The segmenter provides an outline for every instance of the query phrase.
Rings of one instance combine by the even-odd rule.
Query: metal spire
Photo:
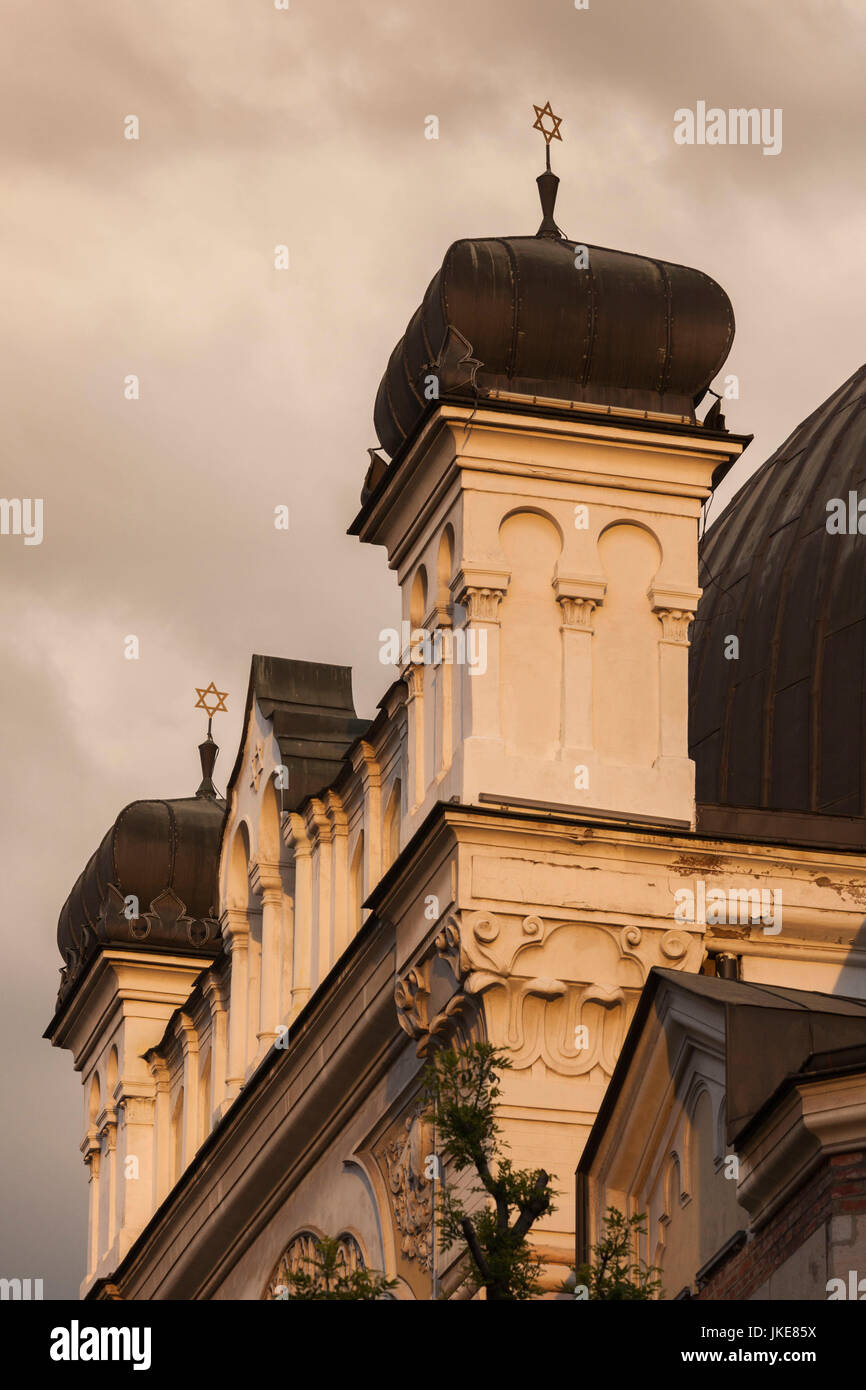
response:
[[[562,234],[554,220],[553,215],[559,182],[558,177],[551,171],[550,156],[550,143],[552,139],[563,140],[559,130],[563,119],[555,115],[548,100],[542,108],[533,103],[536,116],[533,128],[541,131],[545,138],[546,164],[545,172],[538,176],[537,180],[543,215],[543,219],[536,236],[562,240]],[[547,117],[553,123],[551,129],[544,124]]]
[[[219,749],[212,737],[212,720],[214,713],[222,711],[227,712],[226,701],[228,692],[219,692],[212,681],[206,688],[195,688],[198,698],[194,707],[204,709],[208,715],[207,737],[199,746],[199,750],[202,773],[202,780],[196,792],[196,796],[214,800],[218,798],[218,793],[212,779],[212,775]]]

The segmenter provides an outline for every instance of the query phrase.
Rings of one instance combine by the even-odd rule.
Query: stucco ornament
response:
[[[422,1118],[422,1108],[420,1104],[404,1121],[401,1132],[383,1148],[379,1156],[386,1172],[395,1224],[401,1237],[401,1252],[406,1259],[418,1261],[419,1268],[426,1272],[432,1268],[433,1250],[432,1227],[433,1203],[433,1182],[425,1177],[425,1159],[430,1150],[428,1128]]]

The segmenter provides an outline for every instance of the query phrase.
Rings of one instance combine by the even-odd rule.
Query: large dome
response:
[[[62,998],[102,943],[116,942],[128,947],[139,943],[149,949],[179,948],[213,954],[218,947],[219,929],[215,919],[219,844],[225,812],[225,802],[202,794],[173,800],[139,800],[122,810],[81,873],[60,913],[57,934],[58,946],[66,962],[61,985]],[[138,900],[139,916],[127,916],[129,896]]]
[[[672,414],[694,420],[694,409],[727,357],[734,334],[734,316],[728,297],[716,282],[698,270],[630,253],[588,245],[588,268],[576,266],[578,244],[544,232],[531,236],[456,241],[451,247],[391,357],[378,392],[373,419],[382,447],[393,457],[435,403],[425,385],[429,374],[437,377],[439,397],[468,399],[498,391]]]
[[[848,509],[849,492],[866,497],[866,369],[865,365],[798,427],[775,454],[746,483],[702,542],[700,581],[704,591],[696,616],[690,659],[690,746],[697,765],[697,801],[715,807],[754,808],[823,818],[822,836],[850,845],[866,844],[866,535],[828,532],[828,502],[840,498]],[[730,636],[739,638],[738,658],[726,658]],[[860,826],[843,823],[844,818],[861,818]]]

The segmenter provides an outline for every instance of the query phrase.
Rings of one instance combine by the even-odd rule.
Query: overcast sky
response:
[[[569,0],[293,0],[287,13],[268,0],[5,0],[0,60],[4,205],[1,257],[3,496],[44,499],[44,543],[0,535],[4,875],[2,1274],[44,1278],[46,1297],[74,1296],[84,1269],[86,1189],[80,1084],[69,1056],[40,1039],[53,1011],[60,962],[55,939],[57,913],[83,865],[124,803],[139,797],[191,795],[199,779],[195,747],[204,729],[192,689],[213,679],[230,693],[229,714],[216,717],[221,788],[234,759],[252,651],[352,665],[357,712],[370,715],[390,676],[378,663],[378,631],[400,617],[396,583],[381,552],[347,537],[374,437],[371,406],[388,356],[454,238],[533,233],[540,222],[535,179],[544,162],[532,106],[549,100],[564,122],[552,159],[562,181],[556,218],[570,238],[698,266],[723,284],[734,305],[738,331],[727,369],[740,377],[740,399],[726,406],[729,427],[756,437],[731,479],[737,486],[803,418],[863,362],[864,133],[864,7],[860,0],[595,0],[582,12]],[[677,146],[673,112],[697,104],[782,109],[782,154],[768,158],[759,147]],[[273,529],[276,505],[291,508],[289,533]],[[274,269],[275,245],[289,246],[290,269]],[[123,398],[127,375],[140,377],[140,400]],[[439,116],[439,140],[424,139],[425,116]],[[124,638],[138,636],[140,660],[124,659]],[[140,140],[124,139],[126,116],[138,116]]]

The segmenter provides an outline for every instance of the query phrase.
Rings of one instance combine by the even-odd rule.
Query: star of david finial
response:
[[[550,157],[550,144],[553,139],[563,140],[560,130],[563,118],[554,114],[548,100],[543,107],[533,104],[536,115],[532,128],[539,130],[545,137],[546,169],[537,179],[543,214],[543,219],[537,235],[541,237],[553,239],[563,239],[563,235],[556,223],[553,215],[559,180],[551,170]]]
[[[226,701],[228,692],[219,692],[213,680],[206,688],[196,688],[196,693],[199,697],[194,708],[201,708],[205,710],[210,720],[216,712],[227,712]]]
[[[536,119],[532,128],[541,131],[548,147],[552,139],[562,140],[560,129],[563,118],[557,116],[553,113],[549,100],[543,107],[533,104],[536,115]],[[548,116],[553,123],[552,128],[547,127],[544,122]]]
[[[218,691],[213,680],[207,687],[201,688],[196,687],[197,700],[194,707],[203,709],[208,715],[207,737],[203,743],[199,745],[199,749],[202,771],[202,781],[195,795],[209,799],[216,799],[217,792],[212,780],[212,775],[217,755],[219,750],[212,737],[212,719],[216,712],[227,712],[226,703],[228,692]]]

